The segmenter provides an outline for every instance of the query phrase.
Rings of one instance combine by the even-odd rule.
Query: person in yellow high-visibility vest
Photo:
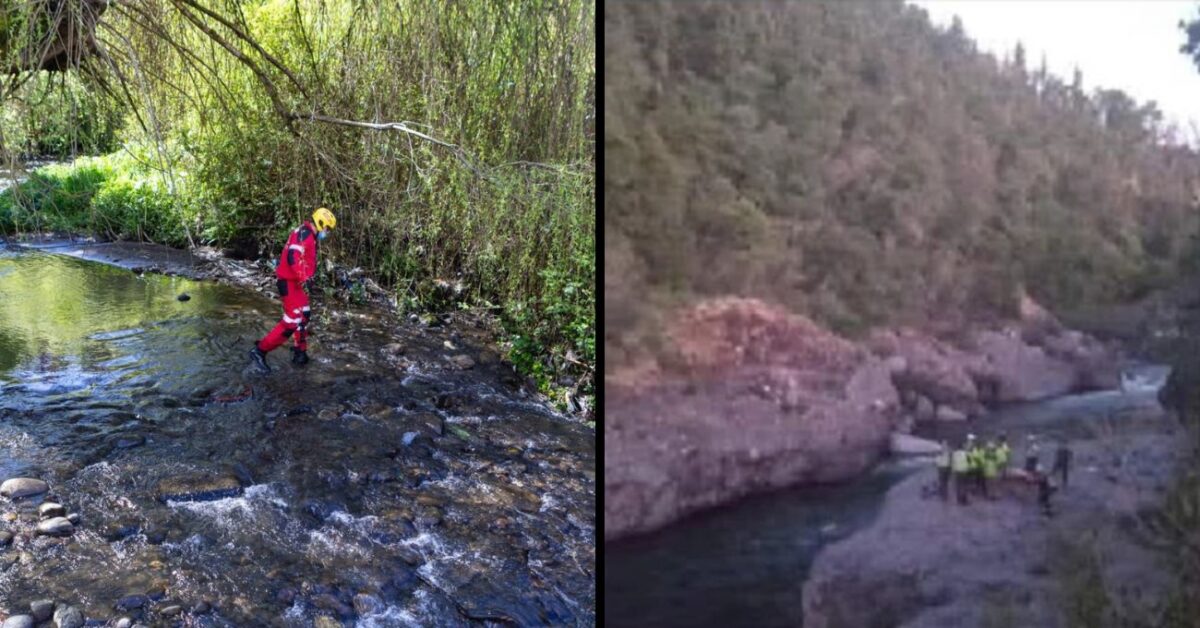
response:
[[[986,447],[982,451],[981,461],[982,491],[984,496],[989,499],[992,499],[989,490],[989,484],[993,483],[998,474],[1000,454],[994,441],[989,440]]]
[[[964,505],[968,504],[966,483],[970,470],[968,452],[965,446],[959,446],[954,449],[951,455],[951,468],[953,476],[958,503]]]
[[[983,466],[983,451],[974,434],[968,434],[965,448],[967,452],[967,459],[969,467],[969,473],[978,491],[984,492],[982,468]]]

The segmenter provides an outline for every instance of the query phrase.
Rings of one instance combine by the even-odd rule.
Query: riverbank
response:
[[[349,304],[327,307],[313,342],[313,361],[303,369],[286,364],[286,355],[270,355],[275,372],[265,377],[248,369],[244,348],[278,317],[277,300],[243,287],[125,270],[36,251],[0,253],[0,327],[8,331],[0,356],[0,480],[22,477],[44,482],[38,493],[0,503],[0,613],[39,614],[43,599],[83,618],[220,626],[265,625],[463,625],[483,621],[587,625],[594,622],[594,430],[547,407],[473,330],[455,322],[434,326],[398,320],[380,309]],[[38,533],[45,501],[78,515],[70,527],[56,523],[58,536]],[[82,247],[115,258],[120,249],[122,264],[145,264],[136,249]]]
[[[1008,429],[1014,442],[1024,442],[1025,433],[1064,435],[1075,453],[1068,487],[1053,494],[1053,517],[1044,516],[1037,504],[1035,486],[1008,482],[995,501],[974,497],[966,507],[927,496],[927,487],[937,484],[935,472],[931,467],[904,480],[889,491],[874,523],[851,536],[824,548],[816,558],[802,592],[805,628],[829,628],[892,625],[931,627],[979,625],[1056,627],[1081,624],[1064,602],[1070,592],[1100,581],[1113,594],[1114,610],[1128,616],[1162,602],[1173,584],[1162,564],[1163,556],[1145,545],[1146,514],[1160,508],[1189,450],[1181,425],[1163,409],[1147,404],[1138,411],[1086,417],[1069,427],[1055,420],[1034,429]],[[1042,464],[1049,464],[1052,452],[1045,451]],[[1017,447],[1017,460],[1023,460],[1023,448]]]
[[[668,335],[674,362],[611,375],[606,420],[605,539],[651,531],[693,512],[755,493],[797,484],[841,482],[861,475],[888,452],[892,433],[909,434],[922,423],[961,423],[1002,404],[1043,400],[1076,392],[1118,388],[1126,359],[1118,347],[1068,329],[1026,297],[1022,297],[1020,319],[967,326],[939,335],[915,329],[881,329],[856,342],[838,336],[805,318],[752,299],[720,299],[702,303],[680,314]]]

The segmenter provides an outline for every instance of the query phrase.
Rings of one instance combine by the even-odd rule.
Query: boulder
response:
[[[890,364],[898,364],[901,360],[906,368],[893,371],[893,380],[897,388],[903,391],[911,391],[928,399],[936,405],[949,405],[965,411],[978,401],[978,392],[967,368],[972,361],[970,356],[930,336],[911,330],[902,330],[898,333],[877,334],[872,346],[893,352],[889,358]]]
[[[53,619],[57,628],[80,628],[85,624],[83,613],[76,607],[64,605],[60,605],[53,614]]]
[[[5,481],[0,486],[0,496],[16,499],[45,493],[48,489],[48,485],[42,480],[30,478],[14,478]]]
[[[941,447],[937,442],[896,432],[893,432],[890,436],[890,450],[893,454],[902,455],[935,455],[941,451]]]
[[[1105,390],[1119,388],[1121,383],[1120,373],[1124,360],[1119,352],[1108,347],[1099,341],[1078,331],[1068,330],[1046,338],[1042,346],[1049,355],[1072,365],[1076,369],[1077,385],[1078,390]]]
[[[681,381],[666,381],[636,394],[615,395],[605,407],[605,539],[610,539],[660,527],[690,512],[729,501],[747,494],[800,483],[824,483],[847,479],[865,471],[887,450],[888,438],[899,412],[899,395],[893,386],[890,365],[801,317],[755,302],[739,299],[703,304],[682,316],[683,326],[672,333],[683,361]]]

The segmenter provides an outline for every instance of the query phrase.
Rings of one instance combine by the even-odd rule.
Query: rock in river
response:
[[[5,547],[11,544],[13,537],[13,533],[6,531],[0,531],[0,547]]]
[[[42,622],[50,619],[56,606],[52,600],[45,599],[36,601],[30,604],[31,612],[36,622]]]
[[[15,615],[4,621],[0,628],[34,628],[35,624],[33,616],[28,615]]]
[[[39,518],[46,519],[57,517],[62,517],[66,515],[66,508],[60,504],[51,502],[45,502],[39,508]]]
[[[242,487],[236,476],[228,472],[199,472],[194,474],[176,476],[160,481],[155,494],[159,500],[165,502],[169,500],[178,501],[206,501],[241,495]]]
[[[48,486],[44,481],[30,478],[14,478],[6,481],[0,485],[0,496],[12,498],[18,498],[36,495],[46,492],[48,490]]]
[[[74,529],[74,525],[65,517],[56,517],[40,522],[37,527],[37,532],[40,535],[57,536],[67,536],[73,533]]]
[[[62,605],[54,613],[54,621],[57,628],[81,628],[84,624],[84,618],[82,612],[78,609],[72,606]]]

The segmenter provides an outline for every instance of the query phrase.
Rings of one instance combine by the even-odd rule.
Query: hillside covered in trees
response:
[[[612,369],[655,354],[665,311],[697,298],[733,293],[777,302],[851,335],[879,324],[922,324],[1010,314],[1022,289],[1058,313],[1131,299],[1167,282],[1196,257],[1200,158],[1167,128],[1153,103],[1139,103],[1118,90],[1085,90],[1079,73],[1069,81],[1032,66],[1019,48],[1002,60],[980,52],[958,23],[946,30],[934,27],[923,10],[895,1],[874,3],[617,3],[605,16],[605,342]]]

